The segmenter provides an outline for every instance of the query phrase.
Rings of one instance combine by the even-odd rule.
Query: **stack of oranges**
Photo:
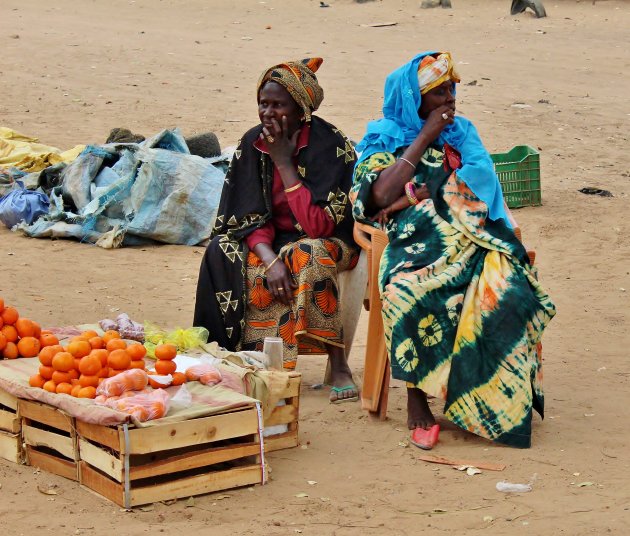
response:
[[[0,296],[0,357],[7,359],[14,359],[20,357],[36,357],[42,347],[58,344],[58,340],[50,331],[42,330],[39,324],[24,317],[20,317],[18,310],[14,307],[10,306],[5,306],[4,301]]]
[[[106,331],[102,336],[90,329],[71,339],[66,347],[56,344],[46,346],[39,351],[40,368],[39,373],[30,377],[29,384],[34,387],[40,387],[49,392],[67,394],[80,398],[95,398],[96,388],[105,378],[114,376],[131,368],[145,369],[144,359],[146,348],[140,343],[127,344],[116,330]]]
[[[169,343],[164,343],[156,346],[154,351],[156,359],[154,371],[149,371],[149,374],[154,374],[162,376],[172,375],[172,380],[168,383],[162,383],[153,378],[149,378],[150,385],[154,388],[162,388],[174,385],[180,385],[186,381],[185,374],[176,371],[177,366],[174,360],[177,355],[177,347]]]

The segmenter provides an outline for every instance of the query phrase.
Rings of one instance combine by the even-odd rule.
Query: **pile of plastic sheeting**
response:
[[[12,167],[27,172],[34,172],[62,162],[69,162],[75,159],[85,146],[79,145],[64,152],[54,147],[41,144],[37,138],[30,137],[5,127],[0,127],[0,167]]]
[[[23,222],[13,229],[28,236],[42,238],[74,238],[108,248],[156,242],[175,244],[196,245],[208,240],[213,226],[230,157],[229,151],[218,157],[207,158],[191,155],[184,139],[178,129],[165,130],[141,143],[109,144],[98,146],[89,146],[72,162],[63,168],[50,185],[50,212],[29,225]]]

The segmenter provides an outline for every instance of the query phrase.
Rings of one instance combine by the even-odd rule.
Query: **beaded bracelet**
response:
[[[415,194],[415,187],[413,183],[411,182],[407,182],[404,188],[406,196],[411,206],[412,205],[417,205],[419,202]]]

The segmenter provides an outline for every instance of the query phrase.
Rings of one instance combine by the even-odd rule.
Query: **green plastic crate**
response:
[[[538,206],[542,204],[541,197],[540,166],[540,154],[533,148],[526,145],[514,146],[509,152],[491,154],[499,180],[502,186],[504,197],[509,208],[517,208],[527,206]]]

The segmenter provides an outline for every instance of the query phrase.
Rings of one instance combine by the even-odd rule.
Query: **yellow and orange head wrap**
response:
[[[460,82],[459,76],[455,70],[451,56],[449,52],[438,53],[437,57],[428,55],[423,58],[418,67],[418,79],[421,95],[425,94],[432,89],[440,85],[446,81],[451,80],[456,83]]]
[[[304,113],[304,117],[307,122],[311,120],[311,112],[317,110],[323,99],[324,95],[323,90],[316,79],[315,73],[323,62],[323,58],[310,58],[299,61],[292,61],[276,65],[264,71],[259,80],[257,86],[257,95],[265,83],[269,81],[277,82],[285,88],[296,102],[302,109]]]

